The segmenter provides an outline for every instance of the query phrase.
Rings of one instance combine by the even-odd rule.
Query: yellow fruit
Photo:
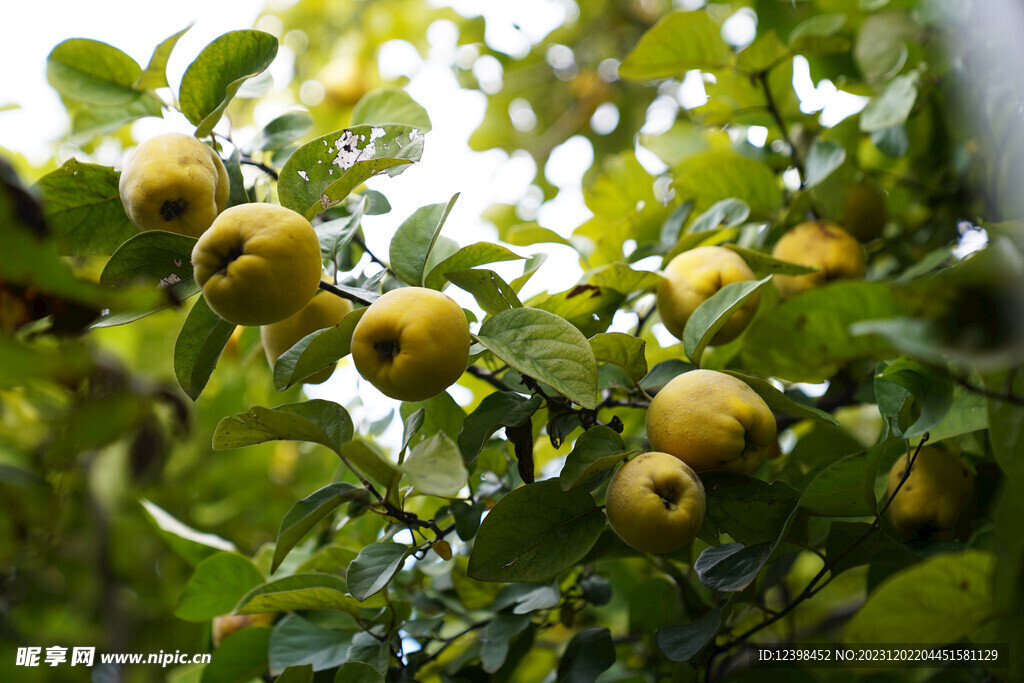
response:
[[[324,87],[326,99],[335,104],[345,106],[351,106],[358,102],[368,91],[370,87],[364,73],[364,66],[357,57],[350,55],[342,55],[328,62],[321,70],[318,77]]]
[[[351,347],[353,360],[360,375],[389,397],[404,401],[420,401],[438,394],[457,381],[466,368],[470,341],[468,322],[460,306],[445,294],[428,288],[408,287],[387,292],[369,306],[354,330]]]
[[[665,278],[657,287],[657,308],[663,324],[675,336],[681,340],[686,323],[697,307],[727,284],[755,279],[754,273],[737,253],[724,247],[706,246],[684,252],[674,257],[664,269]],[[712,344],[724,344],[736,338],[746,327],[756,313],[760,299],[756,293],[734,312],[712,340]]]
[[[897,493],[885,514],[894,527],[905,539],[925,539],[948,540],[954,537],[973,501],[975,488],[975,475],[958,455],[937,447],[928,447],[919,451],[907,480]],[[905,454],[895,462],[888,475],[887,501],[906,471],[909,455]]]
[[[277,613],[257,613],[248,615],[224,615],[213,618],[212,632],[213,644],[215,648],[231,635],[245,628],[252,627],[268,627],[272,625]]]
[[[681,460],[666,453],[654,451],[642,454],[629,461],[614,474],[608,486],[606,496],[606,512],[612,529],[627,545],[643,552],[668,553],[683,547],[694,539],[702,525],[706,507],[704,487],[695,472]]]
[[[230,323],[250,326],[271,324],[292,316],[308,303],[317,290],[322,270],[321,252],[317,236],[311,224],[302,215],[281,206],[261,203],[237,205],[222,212],[195,245],[192,255],[195,279],[211,309]]]
[[[888,217],[885,193],[876,185],[868,181],[863,181],[849,188],[844,205],[844,226],[847,232],[856,238],[865,242],[880,237]]]
[[[676,377],[655,395],[646,414],[647,435],[653,449],[673,455],[697,471],[721,469],[748,473],[765,459],[774,456],[777,447],[775,418],[764,400],[744,382],[728,374],[709,370],[693,370]]]
[[[796,276],[775,275],[774,283],[780,293],[786,297],[817,287],[834,280],[861,278],[865,272],[865,264],[863,250],[859,242],[838,225],[825,221],[816,221],[801,224],[788,231],[776,244],[772,254],[775,258],[791,262],[821,268],[817,272]]]
[[[200,236],[226,207],[229,194],[229,182],[225,166],[214,150],[193,136],[175,133],[169,133],[154,137],[138,145],[127,158],[119,180],[119,194],[125,210],[132,221],[143,230],[164,230],[194,237]]]
[[[315,331],[337,325],[353,309],[352,302],[325,291],[319,291],[313,297],[301,310],[286,319],[260,327],[261,339],[271,370],[279,357],[301,339]],[[318,384],[328,380],[337,364],[333,364],[306,378],[304,382],[308,384]]]

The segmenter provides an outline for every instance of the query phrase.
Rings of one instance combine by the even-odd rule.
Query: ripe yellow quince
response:
[[[897,493],[886,512],[887,517],[897,531],[907,540],[948,540],[956,536],[974,499],[975,475],[964,461],[957,455],[938,447],[926,447],[918,453],[907,480]],[[904,453],[894,464],[889,472],[887,500],[896,488],[906,471],[909,455]]]
[[[360,319],[353,333],[351,352],[356,368],[360,375],[389,397],[408,402],[424,400],[439,393],[458,380],[466,368],[470,343],[469,327],[464,312],[456,302],[441,292],[421,287],[406,287],[387,292],[371,304]]]
[[[681,460],[669,454],[654,451],[641,454],[624,464],[613,476],[608,486],[606,496],[606,512],[612,529],[627,545],[643,552],[668,553],[683,547],[695,538],[703,522],[706,508],[705,490],[697,474]]]
[[[269,364],[272,370],[278,358],[300,340],[315,331],[336,325],[353,309],[352,302],[325,291],[318,291],[308,303],[294,315],[278,322],[262,326],[260,331],[262,344]],[[308,384],[319,384],[327,380],[333,372],[337,364],[333,364],[306,378],[304,382]]]
[[[249,203],[233,207],[220,214],[195,245],[191,256],[195,279],[211,309],[227,321],[250,326],[271,324],[292,316],[308,303],[317,290],[322,270],[321,252],[317,236],[311,224],[302,215],[281,206],[262,203]]]
[[[119,180],[119,194],[125,210],[131,220],[143,230],[164,230],[198,238],[227,206],[230,188],[226,168],[214,149],[192,136],[176,133],[169,133],[154,137],[138,145],[127,158]]]
[[[246,615],[223,615],[214,617],[212,627],[212,636],[214,648],[218,647],[225,639],[244,628],[253,627],[268,627],[272,625],[277,615],[276,613],[258,613]]]
[[[825,221],[813,221],[798,225],[782,236],[773,249],[772,256],[785,261],[821,268],[817,272],[795,276],[775,275],[774,284],[783,297],[787,297],[838,279],[854,279],[862,277],[866,271],[863,250],[858,241],[838,225]]]
[[[366,68],[364,64],[356,55],[344,54],[336,57],[324,65],[318,75],[318,79],[323,84],[327,100],[337,105],[350,107],[356,104],[370,89],[370,85],[366,76]]]
[[[744,382],[728,374],[710,370],[694,370],[675,377],[654,396],[646,415],[647,435],[653,449],[674,455],[696,471],[721,469],[748,473],[765,459],[773,456],[777,447],[775,418],[765,401]]]
[[[726,247],[706,246],[684,252],[674,257],[664,269],[665,278],[657,287],[657,308],[663,324],[676,338],[682,338],[686,323],[697,307],[727,284],[755,279],[754,273],[740,255]],[[733,313],[725,324],[712,339],[712,344],[724,344],[736,338],[746,327],[756,313],[760,300],[759,295],[755,294]]]

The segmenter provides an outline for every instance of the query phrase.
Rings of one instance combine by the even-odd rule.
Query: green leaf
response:
[[[692,233],[698,233],[716,230],[722,227],[732,227],[742,224],[750,216],[750,208],[744,201],[733,198],[721,199],[694,219],[687,232]]]
[[[244,413],[222,419],[216,428],[213,438],[213,450],[224,450],[278,440],[306,441],[320,444],[340,454],[342,446],[351,440],[353,435],[353,425],[350,417],[343,407],[336,403],[322,399],[311,399],[301,402],[282,405],[272,409],[259,406],[254,406]]]
[[[513,288],[494,272],[486,269],[471,269],[447,273],[446,278],[455,285],[471,294],[484,311],[491,316],[511,308],[521,308],[522,304]]]
[[[628,334],[617,332],[595,334],[589,341],[596,360],[611,363],[623,369],[637,385],[648,373],[645,351],[646,341]]]
[[[228,340],[237,326],[224,320],[211,309],[201,295],[193,306],[177,337],[174,350],[174,364],[175,374],[182,389],[191,399],[196,400],[206,385]]]
[[[966,550],[960,553],[937,555],[903,570],[887,579],[869,596],[867,601],[847,624],[843,638],[845,643],[953,643],[976,635],[997,614],[997,606],[993,603],[992,580],[996,559],[995,554],[974,550]]]
[[[596,506],[589,492],[578,488],[563,493],[556,479],[523,486],[503,497],[482,522],[475,540],[468,568],[469,577],[482,581],[517,582],[546,582],[583,558],[593,545],[605,526],[605,517]]]
[[[787,413],[807,419],[839,426],[838,420],[828,413],[814,407],[793,400],[766,380],[726,369],[725,372],[734,376],[748,384],[765,402],[772,411]]]
[[[679,198],[684,200],[691,199],[695,201],[694,211],[704,212],[720,200],[731,199],[742,201],[749,206],[753,214],[758,215],[778,208],[782,202],[782,195],[773,170],[762,162],[731,152],[712,150],[697,154],[687,159],[679,169],[674,185]]]
[[[838,282],[807,291],[782,303],[768,316],[762,316],[754,320],[743,338],[742,358],[745,369],[763,376],[774,376],[797,382],[819,382],[827,380],[848,360],[885,353],[888,349],[887,344],[878,338],[869,336],[852,336],[849,329],[854,323],[899,315],[901,311],[889,286],[881,283],[857,282]]]
[[[586,481],[598,473],[614,466],[634,451],[627,452],[622,437],[608,426],[597,425],[584,432],[576,441],[564,464],[559,477],[560,486],[564,492]]]
[[[370,178],[385,172],[395,175],[407,165],[420,159],[423,149],[423,136],[415,127],[395,125],[378,126],[360,125],[326,134],[303,145],[293,152],[281,170],[278,191],[281,204],[312,220],[317,214],[341,202],[357,187]]]
[[[314,125],[313,116],[308,112],[303,110],[287,111],[271,121],[262,129],[253,149],[268,151],[281,149],[306,135],[313,130]]]
[[[139,499],[149,521],[168,544],[178,555],[192,566],[196,566],[204,559],[219,551],[239,552],[233,543],[219,536],[198,531],[186,525],[155,504],[145,499]]]
[[[190,122],[197,126],[196,137],[202,138],[208,136],[220,119],[231,100],[245,81],[267,69],[277,54],[279,41],[272,35],[258,30],[229,31],[208,44],[188,67],[183,75],[179,91],[179,100],[182,112]]]
[[[338,609],[350,614],[358,614],[358,610],[372,605],[360,602],[347,594],[348,590],[345,581],[336,575],[321,573],[296,574],[267,582],[255,588],[240,599],[234,610],[234,614],[251,614],[265,612],[275,612],[309,610],[325,610]],[[383,604],[382,600],[373,605]]]
[[[704,11],[685,12],[677,11],[665,16],[642,36],[638,44],[622,63],[618,73],[624,78],[632,80],[650,80],[675,76],[680,78],[690,69],[709,69],[729,64],[732,52],[721,37],[721,27],[710,19]]]
[[[812,144],[804,162],[806,176],[805,181],[806,187],[815,187],[827,178],[846,161],[846,150],[839,142],[816,138]]]
[[[293,614],[287,616],[275,625],[269,643],[268,652],[271,668],[277,670],[302,666],[310,667],[310,681],[314,680],[311,672],[328,670],[345,663],[348,659],[348,653],[352,639],[350,634],[340,631],[321,627],[298,615]]]
[[[175,616],[186,621],[203,622],[231,612],[241,597],[264,581],[263,576],[250,559],[239,554],[227,552],[220,552],[205,559],[198,564],[184,589],[175,612]]]
[[[535,222],[512,226],[501,238],[504,242],[517,246],[529,246],[542,243],[553,243],[571,247],[573,246],[571,242],[552,230],[540,226]]]
[[[485,633],[485,640],[480,649],[481,665],[485,671],[492,674],[498,671],[507,659],[511,639],[529,627],[531,620],[531,614],[510,614],[506,612],[498,612],[487,626]]]
[[[155,49],[146,68],[142,72],[134,85],[141,90],[151,90],[169,86],[166,77],[166,66],[173,50],[178,41],[193,25],[191,22],[188,26],[161,42]]]
[[[80,162],[73,158],[67,161],[58,169],[42,177],[36,185],[41,194],[48,219],[63,253],[77,256],[82,255],[110,254],[123,242],[139,232],[125,212],[118,193],[119,173],[108,167]]]
[[[705,349],[717,333],[729,320],[733,313],[754,296],[760,288],[770,280],[772,276],[767,276],[760,280],[736,282],[725,285],[697,307],[687,321],[683,333],[683,342],[684,352],[691,361],[699,366]]]
[[[228,208],[250,202],[250,198],[246,190],[244,180],[241,169],[241,156],[239,151],[236,147],[224,162],[229,181],[229,187]]]
[[[622,263],[612,263],[594,270],[586,275],[586,283],[604,288],[609,288],[627,295],[637,291],[649,291],[655,289],[663,279],[660,274],[648,271],[635,270]]]
[[[223,642],[213,654],[212,660],[202,671],[200,683],[246,683],[254,679],[259,679],[268,673],[268,664],[267,651],[272,629],[265,627],[248,627],[237,632]]]
[[[721,626],[721,609],[717,608],[698,618],[683,624],[659,628],[655,634],[655,640],[662,653],[671,660],[677,662],[687,662],[709,643],[714,638]]]
[[[351,353],[351,341],[355,327],[367,309],[361,308],[348,313],[337,325],[313,332],[295,343],[292,347],[279,357],[274,366],[274,382],[276,390],[281,391],[303,381],[304,379]],[[320,296],[335,296],[326,292]]]
[[[409,285],[416,286],[423,286],[426,280],[428,260],[443,226],[459,195],[455,194],[447,204],[433,204],[419,208],[400,225],[391,241],[389,257],[391,266],[397,276]]]
[[[268,645],[268,655],[270,655],[270,666],[275,670],[280,670],[281,674],[274,680],[274,683],[313,683],[314,679],[314,671],[311,665],[280,667],[274,667],[272,654],[274,646],[273,642],[274,638],[274,632],[271,633],[271,641]]]
[[[454,254],[448,257],[432,268],[424,279],[424,286],[432,289],[441,290],[446,283],[446,274],[470,269],[480,265],[521,259],[525,258],[504,247],[495,244],[480,242],[462,248]]]
[[[722,246],[737,253],[746,261],[748,265],[757,275],[762,277],[767,274],[800,275],[820,271],[819,267],[794,263],[777,259],[763,252],[750,249],[734,244],[726,244]]]
[[[850,51],[851,41],[844,36],[835,35],[846,23],[847,15],[842,13],[824,14],[810,17],[794,28],[789,37],[789,43],[792,50],[797,53],[806,54],[830,54]]]
[[[385,678],[384,673],[380,672],[370,664],[359,661],[350,661],[341,666],[338,670],[333,683],[385,683]]]
[[[918,562],[921,558],[905,546],[883,533],[872,532],[868,534],[871,525],[861,522],[851,522],[833,521],[830,526],[828,538],[826,542],[826,556],[832,564],[833,575],[851,568],[866,565],[902,568]],[[858,545],[851,551],[847,551],[860,539]]]
[[[361,631],[354,634],[352,645],[349,650],[349,659],[353,662],[358,662],[368,665],[382,675],[387,674],[390,657],[390,650],[388,642],[380,640],[378,636],[367,631]],[[363,668],[355,671],[350,670],[355,675],[366,680],[373,680]],[[342,681],[348,683],[350,679],[340,679],[336,677],[335,681]]]
[[[583,284],[563,292],[552,294],[543,294],[528,301],[528,306],[553,313],[569,322],[587,337],[607,331],[615,314],[626,297],[614,288]]]
[[[769,484],[749,476],[736,473],[708,472],[702,478],[704,485],[707,504],[704,527],[701,533],[703,539],[710,535],[704,532],[715,531],[712,540],[720,533],[728,534],[735,540],[748,546],[773,541],[778,538],[799,499],[799,493],[785,482],[777,481]]]
[[[594,627],[579,632],[571,639],[559,661],[556,680],[560,683],[593,683],[601,674],[612,666],[616,660],[616,651],[609,629],[602,627]]]
[[[874,514],[873,495],[870,501],[865,494],[865,476],[868,460],[864,453],[857,453],[845,457],[830,464],[815,475],[805,488],[800,499],[800,507],[813,515],[825,517],[866,517]]]
[[[920,76],[918,72],[912,72],[893,79],[887,86],[882,95],[872,99],[860,114],[860,129],[865,132],[872,132],[891,128],[903,124],[908,118],[913,109],[918,94],[917,85]]]
[[[382,590],[401,568],[406,556],[410,550],[408,546],[391,542],[378,542],[365,546],[350,564],[347,571],[347,579],[352,596],[358,600],[363,601]]]
[[[324,487],[295,503],[282,520],[278,534],[271,566],[271,572],[275,572],[291,549],[319,522],[343,503],[364,494],[364,490],[344,482],[335,482]]]
[[[356,437],[343,445],[340,450],[342,455],[359,470],[384,486],[390,491],[397,485],[401,477],[401,473],[396,464],[386,457],[375,445]]]
[[[64,103],[71,120],[71,130],[70,141],[79,144],[91,142],[93,138],[101,134],[116,131],[126,124],[143,117],[151,116],[158,117],[162,115],[163,101],[148,92],[138,92],[129,100],[122,103],[107,105],[88,104],[65,99]]]
[[[127,104],[138,98],[140,93],[133,87],[142,72],[141,67],[129,56],[120,50],[106,43],[88,39],[74,38],[59,43],[49,54],[47,60],[47,80],[64,98],[90,105],[110,106]]]
[[[691,363],[675,359],[671,359],[657,364],[641,382],[641,388],[648,394],[653,396],[675,377],[691,370],[696,369],[696,366]]]
[[[461,431],[458,436],[458,443],[464,463],[470,463],[476,459],[488,439],[499,429],[506,427],[516,427],[525,423],[537,410],[543,401],[542,397],[534,396],[527,398],[512,392],[494,392],[485,396],[476,409],[465,418]]]
[[[437,433],[414,446],[408,458],[400,468],[410,477],[413,483],[414,490],[424,494],[438,496],[455,496],[467,483],[469,474],[466,469],[458,446],[445,433]]]
[[[403,402],[400,407],[400,414],[407,422],[412,413],[422,408],[425,412],[422,422],[416,430],[421,438],[429,437],[442,432],[451,439],[457,439],[462,429],[467,414],[446,391],[420,402]]]
[[[164,289],[169,289],[177,300],[183,300],[197,293],[200,289],[194,280],[191,262],[191,254],[196,242],[195,238],[164,231],[145,231],[135,235],[121,245],[107,261],[100,276],[100,283],[105,286],[116,286],[138,281]]]
[[[366,202],[363,198],[354,207],[351,214],[341,218],[320,223],[314,227],[320,243],[323,260],[336,265],[338,271],[343,270],[345,261],[348,257],[347,247],[358,232],[365,212]]]
[[[485,321],[477,336],[478,340],[497,357],[522,374],[549,385],[564,396],[586,408],[594,409],[599,401],[596,360],[588,342],[581,332],[559,316],[539,309],[518,308],[502,312]]]
[[[737,65],[740,69],[750,73],[755,73],[769,70],[783,61],[791,52],[787,47],[778,37],[774,29],[770,29],[741,51],[738,56]]]
[[[400,124],[415,127],[425,134],[431,130],[431,124],[427,111],[404,90],[391,86],[384,86],[370,91],[357,103],[352,112],[351,125],[366,124],[378,125],[385,124]]]
[[[880,363],[876,372],[874,385],[880,412],[889,422],[894,434],[900,437],[909,438],[929,432],[940,424],[952,405],[953,389],[952,380],[917,361],[906,358],[900,358],[894,361]],[[920,409],[920,416],[910,426],[900,425],[900,414],[906,402],[911,396]],[[891,385],[887,391],[883,385]]]
[[[741,591],[754,581],[770,554],[773,546],[769,541],[748,547],[740,543],[731,543],[705,549],[694,563],[694,568],[702,584],[715,591],[730,592]]]

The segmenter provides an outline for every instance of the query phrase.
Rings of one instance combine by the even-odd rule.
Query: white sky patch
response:
[[[357,136],[349,130],[345,130],[341,136],[335,141],[335,147],[337,154],[331,163],[337,166],[342,170],[348,170],[357,162],[373,158],[376,153],[375,141],[385,135],[385,129],[374,126],[367,141],[365,134]],[[365,146],[361,150],[358,146],[358,142],[365,142]]]
[[[308,175],[305,171],[301,170],[300,169],[297,173],[303,180],[308,182],[309,178],[308,179]]]

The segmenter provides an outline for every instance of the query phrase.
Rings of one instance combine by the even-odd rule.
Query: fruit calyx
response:
[[[161,207],[159,211],[160,215],[168,222],[180,217],[184,213],[188,206],[188,201],[182,198],[174,200],[166,200]]]

